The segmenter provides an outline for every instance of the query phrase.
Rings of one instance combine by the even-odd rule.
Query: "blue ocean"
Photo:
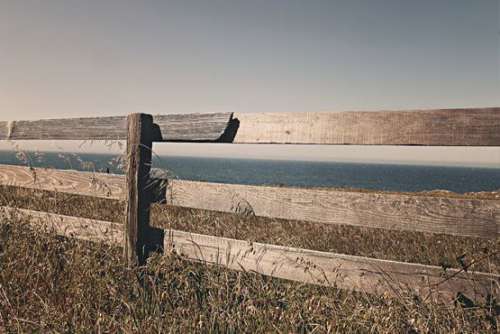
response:
[[[359,163],[263,160],[184,157],[172,156],[154,157],[153,167],[167,170],[170,177],[189,180],[260,185],[280,185],[310,187],[327,187],[360,188],[380,190],[409,192],[435,190],[447,190],[460,193],[482,191],[494,191],[500,189],[500,168],[464,167],[408,165]],[[61,169],[71,169],[93,171],[108,171],[112,173],[124,173],[117,155],[108,154],[34,153],[28,153],[24,156],[9,151],[0,151],[0,164],[29,165],[36,167],[49,167]]]

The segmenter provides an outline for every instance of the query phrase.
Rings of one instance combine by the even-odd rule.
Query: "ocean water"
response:
[[[358,188],[408,192],[432,190],[447,190],[459,193],[481,191],[494,191],[500,189],[500,168],[456,167],[434,166],[327,162],[290,161],[208,158],[162,156],[154,158],[153,167],[167,170],[171,177],[181,179],[228,183],[263,185],[283,185],[294,186]],[[109,169],[110,173],[123,173],[117,161],[117,156],[102,154],[69,154],[47,153],[42,154],[28,153],[26,157],[17,157],[15,152],[0,151],[0,164],[26,165],[28,163],[35,167],[47,167],[66,169],[105,171]]]

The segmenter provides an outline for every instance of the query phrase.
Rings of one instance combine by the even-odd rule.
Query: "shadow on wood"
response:
[[[176,137],[172,137],[166,133],[166,127],[161,125],[153,124],[151,133],[153,142],[181,142],[204,143],[216,142],[223,143],[233,143],[240,125],[240,121],[236,118],[233,118],[233,114],[222,114],[222,118],[215,121],[208,118],[203,122],[197,125],[195,119],[192,124],[186,121],[189,127],[185,127],[185,133]],[[216,127],[211,132],[212,136],[203,136],[202,133],[208,129]],[[218,137],[212,134],[216,132],[214,131],[220,131]],[[228,116],[229,115],[229,120],[225,121],[223,119]],[[177,131],[182,133],[182,129],[177,129]],[[159,118],[161,116],[155,116],[155,119]],[[192,116],[188,115],[185,117],[188,118]],[[189,138],[189,140],[184,139],[183,137]]]
[[[164,238],[165,234],[163,229],[151,227],[149,225],[145,230],[143,244],[143,249],[142,253],[144,254],[146,260],[153,253],[157,253],[164,254]]]
[[[231,114],[231,117],[226,128],[223,133],[216,141],[217,142],[230,143],[234,142],[234,139],[236,135],[240,125],[240,121],[236,118],[233,118],[233,114]]]
[[[167,171],[156,168],[151,169],[148,184],[146,189],[150,204],[156,203],[161,204],[167,204],[166,197],[166,193],[168,186],[168,175]]]
[[[159,142],[163,141],[163,138],[160,126],[158,124],[154,123],[153,123],[151,127],[151,138],[153,142],[155,141],[159,141]]]

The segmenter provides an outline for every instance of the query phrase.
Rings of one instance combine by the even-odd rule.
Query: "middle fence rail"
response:
[[[151,181],[158,191],[157,201],[174,206],[232,213],[240,213],[248,210],[255,216],[315,222],[327,224],[338,224],[397,230],[448,234],[461,236],[497,239],[500,222],[500,199],[492,196],[483,198],[471,195],[452,194],[414,193],[400,194],[392,192],[330,189],[326,188],[303,188],[241,185],[158,178]],[[32,168],[10,165],[0,165],[0,184],[26,188],[121,200],[126,200],[127,191],[126,177],[122,175],[39,168]]]
[[[123,200],[127,201],[126,225],[22,209],[0,207],[5,215],[22,215],[31,224],[54,228],[63,235],[124,245],[127,260],[130,265],[145,263],[148,252],[158,249],[173,250],[190,259],[223,265],[234,270],[247,270],[286,279],[369,292],[397,294],[400,288],[409,288],[419,295],[427,296],[432,293],[451,300],[460,292],[473,297],[498,294],[500,275],[488,273],[477,273],[431,266],[271,245],[173,230],[162,231],[149,227],[149,206],[154,198],[169,205],[233,213],[248,211],[257,216],[332,224],[339,224],[494,239],[498,237],[500,222],[500,200],[493,195],[469,195],[434,193],[397,193],[374,191],[352,191],[322,188],[302,188],[237,185],[150,178],[151,150],[154,141],[322,144],[500,146],[500,108],[450,109],[418,111],[274,114],[208,114],[152,116],[141,114],[130,115],[127,122],[124,117],[89,118],[33,121],[0,122],[0,139],[18,140],[25,139],[127,139],[128,176],[0,165],[0,184],[12,186]],[[153,191],[145,185],[155,184]]]

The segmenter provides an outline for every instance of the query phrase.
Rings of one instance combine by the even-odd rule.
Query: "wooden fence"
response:
[[[233,213],[247,209],[257,216],[316,222],[326,224],[343,224],[376,228],[448,234],[481,238],[498,238],[500,222],[500,200],[453,194],[403,194],[374,191],[349,191],[325,189],[238,185],[176,180],[152,180],[150,172],[152,144],[160,141],[189,142],[262,143],[294,144],[420,145],[461,146],[500,146],[500,108],[455,109],[378,112],[241,114],[230,113],[150,116],[145,114],[133,114],[126,117],[79,118],[32,121],[0,122],[0,140],[48,139],[69,140],[127,140],[127,176],[0,165],[0,184],[106,198],[125,200],[127,205],[125,226],[115,223],[8,207],[0,207],[4,215],[22,215],[30,224],[53,228],[62,235],[123,245],[128,265],[143,265],[150,251],[156,247],[175,251],[189,259],[222,265],[235,270],[247,270],[286,279],[375,293],[398,293],[399,289],[412,289],[416,294],[453,298],[459,292],[475,297],[498,293],[500,275],[451,269],[445,271],[440,267],[293,248],[171,230],[164,232],[149,226],[152,184],[164,188],[164,199],[168,205]]]

